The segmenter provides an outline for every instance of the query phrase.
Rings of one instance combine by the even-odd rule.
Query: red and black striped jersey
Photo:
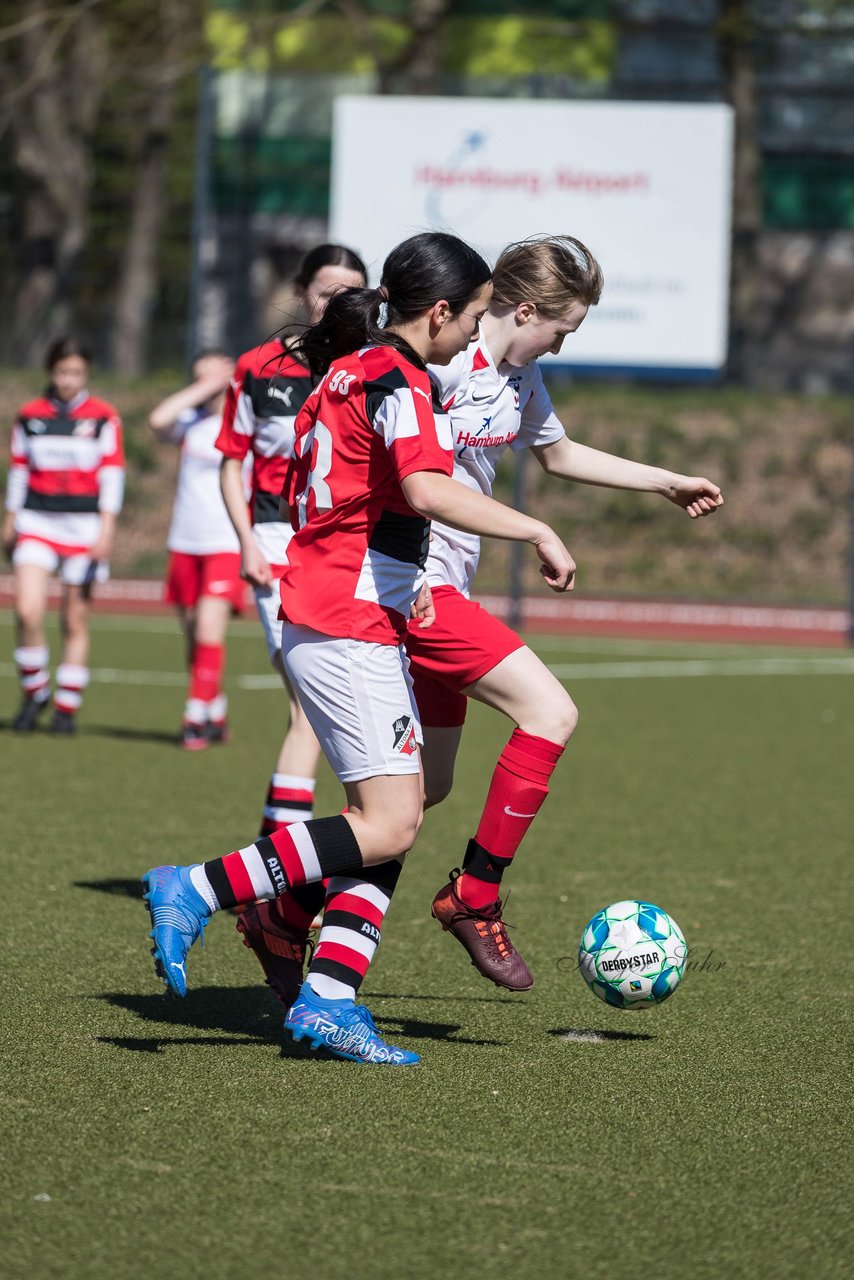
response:
[[[449,422],[430,376],[390,346],[372,347],[336,360],[307,401],[297,420],[295,453],[288,471],[285,493],[295,531],[288,550],[288,563],[280,584],[283,617],[329,636],[356,638],[390,645],[401,643],[411,607],[423,583],[430,523],[407,504],[400,484],[405,477],[421,470],[451,474],[453,467]]]
[[[67,403],[47,395],[30,401],[21,408],[11,436],[11,465],[7,489],[7,509],[15,511],[25,510],[46,513],[118,513],[122,506],[125,463],[121,420],[114,406],[84,391]]]
[[[226,395],[221,426],[216,446],[226,457],[244,459],[251,449],[253,457],[250,508],[253,525],[281,521],[278,505],[289,461],[293,451],[295,419],[311,391],[312,383],[308,369],[292,358],[277,340],[254,348],[240,357]]]

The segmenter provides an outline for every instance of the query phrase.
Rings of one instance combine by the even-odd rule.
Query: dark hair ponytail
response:
[[[330,300],[320,321],[305,331],[294,351],[317,378],[324,374],[334,359],[368,345],[390,345],[418,364],[422,363],[406,341],[388,328],[379,326],[382,303],[387,303],[387,326],[413,319],[442,299],[448,301],[453,314],[459,314],[478,291],[492,277],[489,266],[478,252],[450,233],[428,232],[411,237],[392,250],[384,263],[380,289],[350,289],[339,292]]]

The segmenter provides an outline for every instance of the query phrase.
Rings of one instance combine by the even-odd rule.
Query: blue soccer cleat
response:
[[[157,974],[174,993],[182,997],[186,994],[186,976],[185,961],[190,948],[203,931],[211,912],[190,881],[190,867],[162,865],[149,871],[141,878],[146,890],[143,897],[150,915],[153,927],[149,936],[155,941],[152,950]]]
[[[359,1006],[349,999],[324,999],[316,995],[307,982],[302,985],[298,998],[288,1013],[284,1026],[295,1042],[307,1040],[314,1049],[322,1047],[337,1057],[356,1062],[392,1065],[408,1065],[420,1062],[419,1055],[387,1044],[380,1038],[370,1013],[365,1006]]]

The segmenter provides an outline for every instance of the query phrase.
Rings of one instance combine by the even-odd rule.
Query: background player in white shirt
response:
[[[184,749],[198,750],[227,739],[227,701],[222,685],[225,663],[225,643],[229,617],[242,609],[245,586],[241,578],[239,544],[220,491],[221,454],[216,448],[225,391],[234,370],[234,360],[225,352],[213,350],[201,353],[193,363],[193,383],[163,400],[149,415],[149,424],[160,440],[181,446],[176,494],[166,546],[170,552],[166,583],[166,600],[176,605],[187,642],[188,692],[183,718],[181,740]]]
[[[12,559],[15,575],[17,644],[15,654],[23,699],[12,726],[16,732],[31,732],[50,698],[49,655],[44,624],[50,575],[57,571],[61,581],[62,659],[57,669],[51,732],[72,735],[89,677],[89,604],[95,583],[107,581],[116,520],[123,502],[125,468],[122,425],[114,406],[92,395],[86,387],[92,358],[86,345],[68,336],[53,343],[45,359],[51,381],[44,395],[22,406],[13,429],[2,538],[4,549]]]
[[[474,532],[530,543],[536,548],[547,584],[560,593],[571,588],[576,565],[551,528],[453,480],[450,434],[425,363],[446,363],[475,337],[491,293],[488,267],[474,250],[445,233],[425,233],[399,245],[386,259],[380,290],[348,290],[331,300],[324,319],[302,339],[312,372],[322,377],[297,422],[297,446],[285,493],[296,528],[281,585],[284,664],[347,797],[347,813],[292,825],[228,855],[191,867],[157,867],[145,875],[157,971],[179,995],[186,990],[186,954],[212,912],[246,901],[283,895],[294,885],[329,879],[323,926],[305,983],[284,1024],[293,1036],[358,1061],[403,1064],[417,1061],[418,1056],[382,1043],[367,1011],[355,1005],[355,992],[373,954],[400,861],[414,842],[423,812],[423,787],[418,750],[419,724],[400,644],[410,615],[428,626],[434,615],[424,570],[431,518]],[[381,298],[387,297],[388,325],[378,326]]]

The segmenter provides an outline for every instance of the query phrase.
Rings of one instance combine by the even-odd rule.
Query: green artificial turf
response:
[[[854,663],[843,653],[533,637],[545,660],[563,670],[582,721],[508,882],[515,941],[537,975],[533,991],[515,996],[486,984],[428,914],[432,896],[463,852],[509,727],[495,714],[472,708],[451,799],[429,816],[401,882],[364,995],[385,1034],[422,1054],[421,1066],[389,1070],[315,1059],[282,1039],[280,1013],[227,914],[213,922],[190,958],[188,999],[165,997],[153,974],[137,877],[152,864],[217,855],[252,839],[285,719],[283,696],[267,684],[261,637],[251,623],[236,626],[228,660],[234,740],[229,747],[188,755],[175,745],[183,698],[180,642],[169,620],[96,618],[92,681],[76,740],[2,733],[3,864],[2,1274],[10,1280],[311,1276],[332,1280],[388,1275],[413,1280],[495,1274],[517,1278],[818,1280],[849,1275],[850,958],[851,762],[854,745]],[[606,902],[636,896],[661,904],[680,924],[692,949],[689,973],[673,1001],[643,1013],[616,1012],[594,999],[572,966],[582,926]],[[7,618],[0,693],[5,717],[17,703]],[[317,810],[335,812],[341,791],[324,768]]]

